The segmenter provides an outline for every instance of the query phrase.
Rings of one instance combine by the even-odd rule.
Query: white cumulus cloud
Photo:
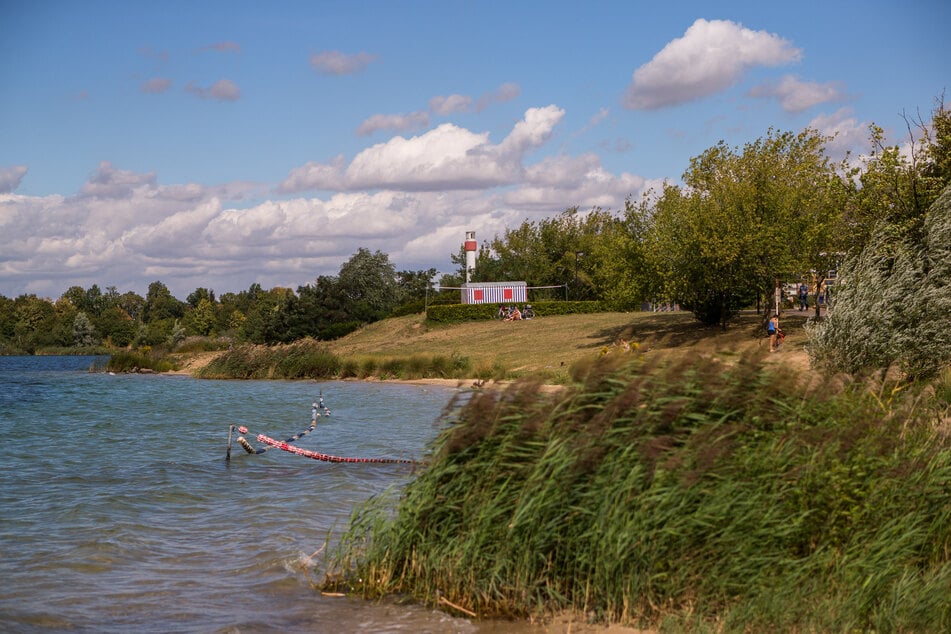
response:
[[[637,69],[625,96],[624,105],[630,109],[651,110],[684,103],[711,95],[734,85],[752,68],[762,66],[779,66],[798,61],[803,53],[789,42],[775,34],[751,30],[731,21],[697,19],[687,30],[683,36],[671,41],[648,62]]]
[[[792,75],[786,75],[778,83],[770,83],[755,87],[748,92],[750,96],[761,98],[775,98],[786,112],[796,113],[801,112],[820,104],[837,101],[843,98],[842,85],[838,82],[823,83],[802,81]]]
[[[498,144],[491,143],[487,133],[476,133],[449,123],[443,124],[420,135],[408,138],[397,136],[363,150],[344,168],[340,156],[329,164],[309,163],[293,170],[277,189],[284,193],[324,189],[339,189],[343,190],[387,188],[408,191],[475,189],[511,184],[521,177],[523,159],[530,150],[542,146],[551,136],[555,127],[564,116],[564,110],[553,105],[527,110],[522,120],[517,123],[510,134]]]

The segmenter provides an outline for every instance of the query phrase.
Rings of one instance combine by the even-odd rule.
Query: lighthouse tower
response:
[[[468,285],[470,281],[471,272],[474,270],[476,261],[476,253],[478,248],[474,231],[467,231],[466,234],[464,246],[466,257],[466,271],[465,280]]]

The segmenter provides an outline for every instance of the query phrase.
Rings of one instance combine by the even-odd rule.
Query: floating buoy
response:
[[[243,426],[240,426],[236,429],[238,429],[239,433],[243,434],[247,434],[249,432],[248,431],[247,427]]]
[[[243,436],[238,436],[237,441],[244,449],[248,454],[253,454],[257,452],[255,450]]]

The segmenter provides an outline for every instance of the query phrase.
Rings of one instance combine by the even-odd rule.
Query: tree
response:
[[[184,306],[180,301],[173,297],[168,288],[161,281],[155,281],[149,285],[143,312],[143,321],[149,322],[181,318],[184,314]]]
[[[195,334],[202,336],[208,336],[214,331],[217,321],[215,311],[215,306],[212,300],[207,297],[202,297],[195,308],[188,313],[188,324]]]
[[[909,139],[905,148],[886,144],[882,129],[873,125],[870,131],[874,149],[849,191],[847,209],[851,239],[827,322],[812,331],[811,349],[816,362],[831,369],[852,372],[879,370],[897,365],[910,377],[926,377],[938,372],[951,358],[951,288],[947,283],[951,276],[951,116],[941,98],[937,100],[930,126],[921,120],[905,117]]]
[[[145,311],[145,299],[135,293],[130,291],[123,294],[118,298],[117,306],[123,310],[128,317],[134,321],[138,321],[142,319]]]
[[[16,305],[14,301],[0,294],[0,349],[2,349],[2,343],[13,341],[15,330],[15,325],[17,320],[16,311]]]
[[[84,312],[80,311],[76,315],[73,321],[72,327],[73,341],[76,346],[83,347],[89,347],[95,345],[99,342],[96,336],[95,329],[87,316]]]
[[[361,247],[341,268],[337,277],[337,282],[340,292],[347,302],[347,309],[351,318],[366,323],[372,322],[383,318],[396,306],[399,296],[395,267],[390,263],[388,255],[380,251],[373,253]]]
[[[797,275],[813,267],[818,254],[835,252],[836,231],[841,213],[833,194],[837,185],[835,169],[824,155],[824,139],[811,129],[798,134],[770,130],[767,136],[745,145],[741,152],[721,142],[693,159],[683,178],[686,188],[667,185],[657,202],[641,219],[648,227],[645,252],[665,294],[693,312],[702,323],[726,325],[736,312],[758,295],[770,295],[776,278]]]
[[[288,313],[286,308],[294,296],[293,291],[287,288],[275,287],[267,291],[262,291],[260,285],[252,285],[254,301],[252,302],[243,325],[243,335],[249,342],[261,344],[271,344],[279,342],[290,341],[293,337],[288,326]]]
[[[629,198],[625,204],[624,217],[606,226],[602,236],[591,248],[591,257],[585,260],[591,263],[591,282],[594,288],[599,289],[599,297],[608,306],[616,310],[638,310],[644,301],[658,295],[658,279],[650,267],[646,251],[646,242],[648,210],[650,206],[648,195],[636,206]]]
[[[103,339],[115,346],[124,347],[132,343],[136,333],[136,323],[119,305],[114,305],[105,309],[99,317],[93,321],[94,327]]]
[[[215,295],[213,290],[200,287],[187,296],[186,303],[193,308],[197,308],[202,300],[207,300],[214,304],[215,304]]]
[[[56,322],[55,308],[49,301],[39,298],[33,294],[18,296],[15,301],[16,322],[14,326],[14,343],[16,347],[25,351],[29,354],[33,354],[37,348],[56,344],[54,333]]]
[[[410,271],[406,270],[397,272],[398,299],[399,303],[406,303],[420,301],[424,301],[427,293],[437,272],[436,268],[431,268],[426,270]]]
[[[569,286],[571,299],[600,299],[605,289],[594,284],[595,272],[609,260],[615,260],[615,254],[602,246],[608,236],[614,236],[619,227],[619,220],[611,213],[597,208],[583,214],[574,206],[556,216],[539,221],[525,221],[519,226],[494,237],[489,244],[484,243],[478,252],[473,281],[526,281],[529,286]]]

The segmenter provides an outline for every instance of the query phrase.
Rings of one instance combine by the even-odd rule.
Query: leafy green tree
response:
[[[76,346],[83,347],[89,347],[99,343],[94,327],[92,323],[84,312],[80,311],[75,316],[72,326],[73,341]]]
[[[16,304],[13,300],[0,294],[0,344],[12,342],[15,331],[14,327],[17,321],[16,310]]]
[[[104,308],[106,303],[106,299],[101,290],[97,284],[93,284],[86,292],[86,300],[82,309],[94,316],[99,316]]]
[[[620,227],[619,220],[611,213],[597,208],[583,214],[575,207],[566,210],[557,216],[539,221],[525,221],[518,227],[506,230],[501,236],[497,235],[490,243],[482,245],[477,255],[473,281],[526,281],[529,286],[540,287],[569,285],[571,299],[601,299],[605,290],[596,284],[597,271],[609,261],[616,259],[615,254],[602,246],[609,236],[616,237]]]
[[[80,286],[75,285],[70,287],[61,295],[61,299],[67,300],[78,310],[86,310],[86,290]]]
[[[379,250],[373,253],[361,247],[341,268],[337,277],[337,282],[340,292],[346,301],[347,308],[351,319],[366,323],[376,321],[388,315],[398,302],[399,292],[395,267],[389,262],[389,256]]]
[[[630,200],[626,200],[624,217],[612,223],[606,224],[600,240],[596,241],[591,248],[590,257],[585,257],[585,262],[591,264],[590,277],[592,286],[598,290],[598,297],[608,306],[616,310],[637,310],[645,301],[658,296],[658,279],[651,266],[646,252],[649,202],[646,196],[637,206]]]
[[[150,283],[148,290],[143,311],[143,321],[148,322],[180,319],[184,314],[184,305],[172,295],[166,285],[159,281]]]
[[[268,291],[256,290],[253,295],[254,299],[244,322],[242,337],[253,343],[264,344],[271,344],[288,340],[287,314],[286,307],[293,296],[293,291],[285,288],[275,287]]]
[[[187,296],[186,303],[192,308],[198,308],[198,307],[202,300],[207,300],[212,304],[216,303],[214,290],[199,287]]]
[[[741,151],[721,142],[693,159],[684,177],[685,189],[668,185],[644,222],[648,224],[646,252],[667,296],[677,300],[703,323],[724,325],[757,295],[770,296],[776,278],[796,276],[814,266],[817,254],[834,252],[841,211],[836,206],[837,173],[824,154],[824,139],[811,129],[798,134],[770,130],[767,136],[745,145]]]
[[[54,316],[46,345],[60,346],[65,347],[75,345],[73,325],[76,316],[79,311],[68,301],[61,298],[53,304]]]
[[[437,272],[435,268],[413,271],[406,270],[397,272],[398,302],[402,304],[413,302],[423,302]]]
[[[137,327],[135,321],[121,308],[117,304],[105,309],[97,319],[93,320],[93,324],[97,332],[108,342],[117,347],[125,347],[132,343],[135,337]]]
[[[188,325],[192,331],[201,336],[207,336],[212,334],[217,324],[215,305],[212,299],[207,296],[203,296],[198,302],[197,306],[188,312],[187,317]]]
[[[123,294],[117,299],[117,306],[131,319],[135,322],[141,321],[144,317],[146,303],[144,298],[137,294],[131,291]]]
[[[16,323],[14,325],[14,345],[30,354],[34,353],[37,348],[56,344],[54,333],[56,318],[54,306],[48,301],[40,298],[33,294],[19,296],[15,300]]]

